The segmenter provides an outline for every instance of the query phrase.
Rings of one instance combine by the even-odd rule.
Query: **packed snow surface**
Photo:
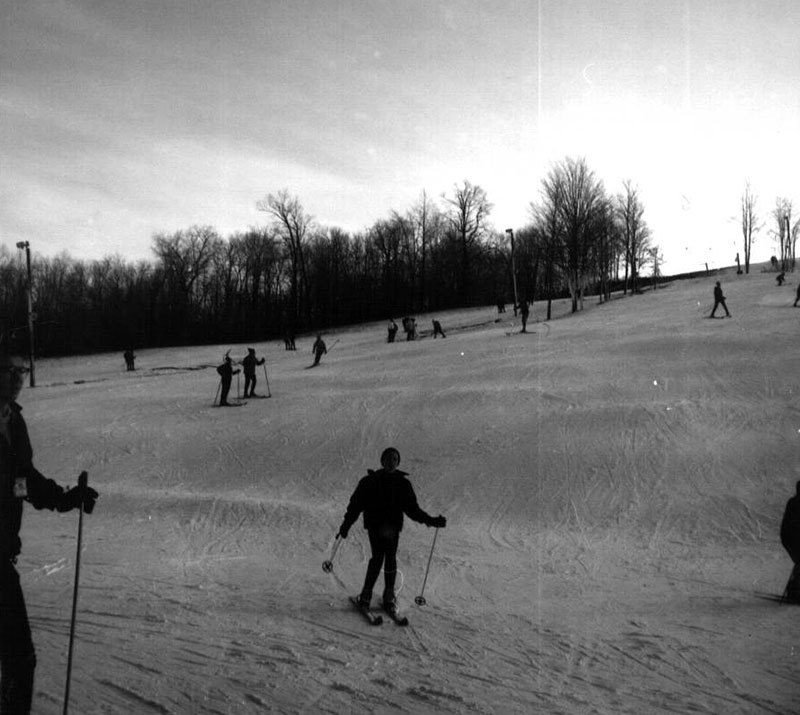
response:
[[[714,277],[684,281],[601,305],[592,297],[581,314],[569,315],[564,302],[555,306],[557,318],[544,323],[544,304],[535,304],[526,336],[510,311],[498,317],[493,307],[418,316],[418,326],[431,334],[431,316],[441,320],[448,338],[386,344],[384,322],[328,333],[329,354],[312,370],[311,336],[299,336],[295,353],[276,342],[138,351],[136,372],[125,372],[122,354],[42,360],[37,365],[37,387],[21,394],[40,472],[71,485],[84,468],[101,496],[94,513],[85,517],[70,713],[516,713],[525,714],[800,713],[800,609],[760,597],[781,593],[792,567],[777,538],[783,508],[800,478],[800,309],[792,308],[794,281],[778,289],[771,274],[720,275],[733,318],[708,320]],[[400,543],[401,605],[412,625],[371,627],[347,603],[361,586],[370,547],[360,521],[338,551],[331,574],[322,571],[353,488],[389,444],[398,448],[424,510],[448,516],[447,528],[438,532],[422,607],[417,604],[435,531],[407,519]],[[38,652],[35,713],[61,713],[79,516],[26,508],[20,569]],[[239,360],[252,345],[265,358],[271,399],[252,399],[238,409],[214,408],[218,364],[227,348]],[[268,392],[261,367],[257,392]]]

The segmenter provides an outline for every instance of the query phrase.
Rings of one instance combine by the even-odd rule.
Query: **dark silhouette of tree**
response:
[[[459,243],[460,252],[459,281],[456,291],[462,301],[468,302],[471,296],[471,268],[470,261],[471,249],[485,234],[489,215],[493,207],[488,200],[486,193],[479,185],[474,185],[465,179],[462,185],[454,184],[452,197],[443,195],[444,200],[451,207],[448,216],[453,231]]]
[[[741,222],[745,263],[745,273],[749,275],[752,245],[755,239],[755,234],[759,231],[762,226],[758,219],[756,211],[757,197],[753,192],[749,180],[747,180],[741,199]]]
[[[627,293],[629,279],[631,292],[636,294],[637,279],[640,268],[639,260],[649,249],[649,243],[650,231],[643,217],[644,213],[644,207],[638,194],[638,189],[633,186],[631,180],[625,180],[623,184],[623,192],[616,196],[616,214],[621,227],[625,261],[625,277],[624,292]]]
[[[257,203],[258,210],[267,212],[273,219],[273,226],[282,239],[289,258],[291,301],[291,320],[297,325],[303,318],[308,324],[310,317],[309,290],[309,281],[306,260],[306,246],[309,232],[313,225],[313,218],[306,213],[298,198],[290,195],[286,188],[274,195],[270,194]]]

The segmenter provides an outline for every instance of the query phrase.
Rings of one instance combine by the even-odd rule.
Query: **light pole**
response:
[[[512,274],[514,294],[514,314],[516,315],[518,304],[517,279],[515,264],[515,249],[513,229],[506,229],[506,233],[510,235],[512,270]]]
[[[26,253],[27,273],[27,297],[28,319],[29,347],[30,378],[29,383],[30,387],[35,387],[34,343],[34,331],[33,322],[34,324],[32,301],[32,287],[31,270],[30,247],[28,241],[16,242],[17,249],[24,249]]]

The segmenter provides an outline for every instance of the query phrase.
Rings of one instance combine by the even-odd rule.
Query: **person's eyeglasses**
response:
[[[26,366],[0,366],[0,373],[7,373],[15,375],[26,375],[30,373],[30,368]]]

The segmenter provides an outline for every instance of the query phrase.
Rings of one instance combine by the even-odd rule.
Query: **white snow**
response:
[[[36,388],[21,393],[39,470],[63,484],[74,484],[83,468],[101,495],[94,514],[85,517],[71,713],[683,713],[800,713],[800,609],[758,598],[758,593],[780,594],[792,567],[778,540],[779,519],[800,475],[800,378],[794,284],[778,289],[771,274],[721,276],[733,319],[707,320],[714,278],[690,280],[598,307],[592,297],[583,312],[542,323],[545,305],[534,305],[528,335],[510,334],[511,312],[497,322],[494,307],[438,314],[448,338],[387,345],[383,321],[326,335],[340,343],[311,371],[311,336],[298,338],[298,352],[286,352],[281,341],[234,346],[232,356],[243,357],[250,345],[266,357],[272,399],[252,400],[240,409],[212,409],[223,346],[138,351],[136,373],[125,372],[122,354],[39,361]],[[401,605],[411,619],[411,627],[370,627],[348,605],[347,595],[359,591],[370,549],[360,521],[337,554],[332,575],[321,570],[354,486],[389,444],[398,447],[423,509],[449,518],[438,537],[422,608],[415,605],[435,531],[407,520],[400,543]],[[26,509],[19,566],[38,653],[34,713],[61,713],[78,517]],[[430,329],[430,316],[418,316],[418,326]],[[257,391],[266,392],[262,368]]]

